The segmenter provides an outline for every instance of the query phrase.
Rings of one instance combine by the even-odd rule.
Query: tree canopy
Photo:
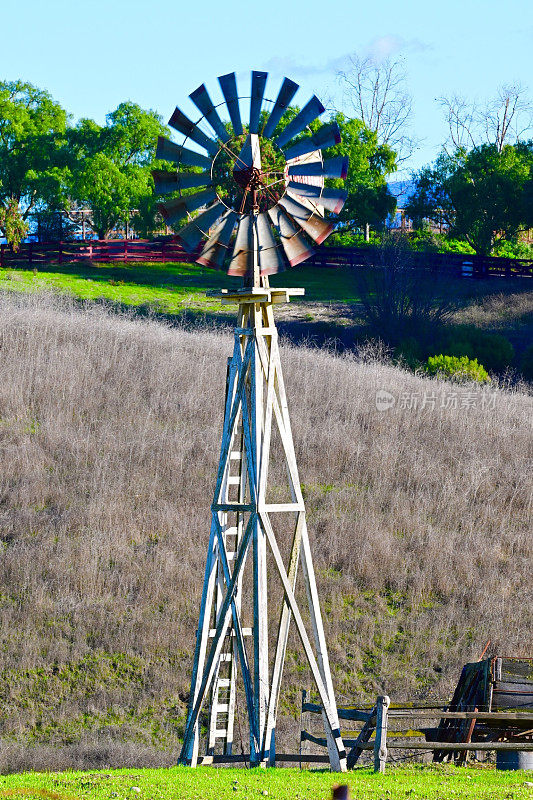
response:
[[[55,203],[65,176],[65,168],[63,147],[67,120],[67,113],[47,92],[22,81],[0,82],[0,228],[5,236],[16,246],[24,236],[27,229],[25,222],[30,212],[43,203]]]
[[[71,126],[66,111],[45,91],[22,81],[0,82],[0,231],[15,248],[27,233],[30,213],[52,218],[58,210],[70,217],[72,226],[79,223],[79,211],[96,234],[103,239],[129,219],[137,232],[148,236],[160,227],[151,172],[154,167],[172,168],[169,164],[154,161],[157,136],[170,134],[159,115],[130,101],[121,103],[101,125],[87,118]],[[533,142],[520,141],[521,131],[526,130],[531,108],[521,87],[504,87],[492,104],[476,107],[456,98],[444,100],[453,151],[445,148],[434,164],[423,168],[415,176],[415,190],[405,210],[416,222],[425,219],[447,223],[450,235],[462,237],[480,254],[490,253],[499,241],[515,239],[522,228],[533,227]],[[405,77],[395,62],[378,67],[367,61],[352,61],[353,76],[343,73],[343,79],[355,93],[355,107],[360,118],[351,118],[338,111],[331,118],[340,126],[342,141],[323,154],[327,157],[345,155],[350,159],[347,181],[327,181],[348,189],[348,199],[337,221],[336,230],[348,233],[382,227],[397,205],[386,182],[402,160],[410,108],[404,85]],[[293,106],[286,111],[275,133],[299,112]],[[325,122],[315,120],[310,127],[315,130]],[[262,111],[262,119],[266,121],[268,111]]]
[[[441,219],[446,222],[452,235],[463,237],[479,255],[489,255],[498,241],[513,239],[521,229],[533,225],[533,207],[527,199],[531,190],[533,171],[533,143],[525,144],[505,145],[500,149],[496,143],[481,145],[470,150],[459,149],[452,155],[443,152],[432,167],[425,167],[415,177],[415,190],[406,207],[407,212],[415,221],[425,218],[437,222]]]
[[[105,238],[113,228],[131,212],[142,213],[142,223],[147,231],[155,226],[155,205],[151,200],[153,186],[151,170],[155,163],[154,154],[157,136],[169,133],[157,113],[144,110],[134,103],[125,101],[106,117],[106,125],[99,126],[91,120],[82,119],[75,128],[69,131],[70,170],[65,193],[66,209],[73,204],[90,209],[90,225],[100,238]]]
[[[346,155],[350,159],[347,180],[338,182],[339,187],[344,186],[348,191],[348,198],[339,218],[339,227],[346,232],[361,228],[366,225],[381,226],[386,218],[395,211],[396,201],[387,187],[387,178],[396,168],[396,154],[388,144],[379,144],[377,132],[373,131],[360,119],[350,119],[340,112],[333,116],[341,131],[341,143],[327,151],[326,156]]]

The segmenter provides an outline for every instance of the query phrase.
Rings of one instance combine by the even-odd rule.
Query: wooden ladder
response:
[[[215,755],[216,744],[221,742],[223,755],[231,755],[233,748],[236,698],[237,662],[238,656],[235,646],[234,624],[230,624],[225,640],[225,645],[218,663],[211,693],[206,756]],[[223,503],[244,502],[246,487],[245,453],[241,420],[237,420],[233,436],[227,473],[222,491]],[[242,514],[232,515],[234,519],[230,518],[230,513],[224,513],[222,517],[223,534],[228,562],[232,567],[242,534],[243,523]],[[217,562],[215,607],[215,626],[218,620],[225,592],[225,580],[221,561],[218,557]],[[236,604],[240,612],[242,592],[241,580],[236,595]],[[252,632],[250,628],[242,628],[243,636],[250,636]],[[226,388],[226,400],[229,384],[229,358]],[[216,628],[212,628],[209,633],[210,638],[215,636]]]

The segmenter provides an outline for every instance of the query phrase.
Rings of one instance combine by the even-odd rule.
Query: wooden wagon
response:
[[[427,729],[425,736],[433,741],[452,742],[510,742],[523,743],[533,741],[533,728],[528,711],[533,711],[533,658],[496,657],[465,665],[447,710],[453,712],[483,712],[480,717],[469,719],[442,719],[437,729]],[[450,757],[464,758],[466,751],[460,751],[434,750],[434,761],[441,761]]]

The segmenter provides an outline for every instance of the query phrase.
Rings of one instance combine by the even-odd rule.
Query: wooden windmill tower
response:
[[[203,84],[189,96],[203,116],[194,124],[177,108],[168,123],[185,137],[182,145],[160,138],[156,157],[178,164],[176,172],[154,172],[156,191],[174,195],[159,207],[168,224],[187,221],[177,234],[190,251],[203,246],[196,260],[201,264],[220,268],[229,261],[229,274],[243,276],[243,289],[219,292],[223,304],[238,304],[233,353],[228,363],[222,443],[212,506],[212,517],[193,666],[189,707],[180,764],[208,763],[219,751],[230,757],[233,745],[238,673],[242,681],[249,725],[250,764],[267,766],[275,763],[275,728],[290,621],[295,623],[321,700],[331,766],[336,771],[346,770],[346,757],[340,731],[292,435],[273,308],[304,290],[270,288],[268,275],[299,263],[311,255],[313,242],[321,243],[334,227],[324,219],[325,210],[339,213],[347,192],[326,187],[325,179],[346,177],[347,158],[322,159],[322,150],[341,142],[337,124],[323,126],[314,133],[308,127],[325,110],[315,96],[298,113],[288,110],[298,86],[285,77],[274,104],[264,98],[267,73],[252,71],[249,126],[242,125],[235,74],[218,78],[232,126],[222,121]],[[282,499],[268,491],[271,444],[275,435],[286,470],[288,494]],[[283,591],[276,640],[269,642],[272,569]],[[305,625],[294,591],[300,566],[306,590],[310,628]],[[291,523],[292,542],[287,564],[280,553],[277,530]],[[205,756],[200,753],[200,713],[208,708]],[[188,139],[209,154],[184,147]],[[261,110],[269,102],[270,113]]]

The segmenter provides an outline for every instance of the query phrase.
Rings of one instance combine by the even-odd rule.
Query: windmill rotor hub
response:
[[[250,156],[243,155],[246,145],[247,136],[244,134],[229,141],[221,146],[214,160],[212,169],[213,181],[218,198],[228,208],[240,213],[265,212],[277,204],[286,192],[288,180],[285,158],[281,150],[275,146],[273,142],[257,137],[257,147],[255,151],[255,162],[250,163]],[[257,193],[254,199],[253,191]]]

